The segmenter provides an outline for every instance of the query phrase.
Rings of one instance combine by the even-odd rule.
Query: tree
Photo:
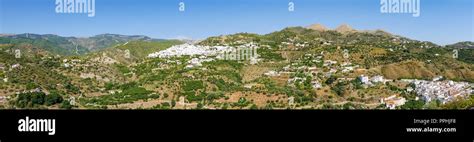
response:
[[[70,109],[74,106],[72,105],[71,105],[69,101],[63,101],[59,107],[63,109]]]
[[[68,92],[71,93],[77,94],[80,93],[80,89],[72,84],[70,83],[66,83],[65,87]]]
[[[328,85],[329,85],[333,83],[333,82],[337,80],[337,77],[335,76],[331,76],[324,82]]]
[[[63,101],[63,97],[60,94],[56,92],[55,92],[50,93],[52,94],[46,95],[45,100],[45,104],[48,106],[60,103]]]
[[[171,102],[171,107],[175,107],[176,105],[176,101],[173,99]]]
[[[310,90],[314,88],[312,88],[311,80],[312,82],[312,77],[311,76],[307,76],[305,81],[304,82],[304,87],[306,90]]]
[[[203,105],[204,106],[200,101],[197,105],[197,109],[203,109]]]
[[[29,107],[33,107],[37,105],[43,105],[45,101],[45,94],[42,92],[30,92],[26,93],[22,93],[18,94],[18,96],[16,100],[14,101],[14,105],[17,107],[22,108]]]
[[[241,108],[242,108],[247,106],[251,103],[245,99],[247,98],[242,97],[240,98],[239,99],[237,103],[234,103],[234,106],[237,106]]]
[[[106,90],[112,90],[114,87],[114,83],[108,82],[104,84],[106,85],[104,86]]]
[[[361,78],[357,77],[359,78],[357,78],[354,80],[352,82],[356,89],[362,89],[363,87],[362,88],[362,83]]]
[[[35,89],[39,87],[36,83],[32,82],[30,82],[26,84],[26,89],[28,90]]]
[[[401,109],[422,109],[425,103],[423,103],[425,102],[420,100],[416,101],[414,100],[411,100],[407,101],[403,106],[402,104]]]
[[[346,84],[342,82],[337,83],[334,87],[332,87],[333,92],[334,90],[338,96],[343,96],[346,90],[345,84],[346,86]]]
[[[255,110],[259,108],[255,105],[257,104],[252,104],[250,108],[250,109]]]
[[[44,103],[45,94],[41,92],[37,92],[33,93],[27,93],[31,95],[31,101],[33,105],[43,105]]]

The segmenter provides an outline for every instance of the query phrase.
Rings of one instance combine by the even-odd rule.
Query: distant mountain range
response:
[[[156,39],[141,35],[131,35],[109,34],[102,34],[89,37],[68,37],[51,34],[40,34],[24,33],[22,34],[0,34],[0,44],[9,45],[13,48],[22,50],[23,51],[48,54],[48,53],[60,55],[82,55],[88,53],[105,49],[111,47],[116,47],[131,41],[165,41],[165,39]],[[331,37],[338,37],[336,36],[323,36],[326,34],[334,32],[346,35],[344,38],[354,38],[358,39],[361,34],[371,34],[389,37],[395,37],[405,39],[405,37],[393,35],[382,30],[357,30],[346,24],[343,24],[334,29],[330,29],[321,24],[313,24],[304,28],[320,32],[321,36],[326,38]],[[456,43],[444,46],[449,47],[464,49],[469,48],[474,48],[474,42],[470,41],[465,41],[463,42]],[[289,28],[288,30],[292,30],[301,31],[298,28]],[[442,47],[433,43],[429,42],[433,46]],[[192,41],[180,40],[184,42],[190,42]],[[338,39],[333,39],[334,41],[338,41]],[[379,39],[373,40],[380,41]]]
[[[108,34],[102,34],[90,37],[83,38],[79,37],[66,37],[50,34],[43,34],[45,35],[37,34],[25,33],[23,34],[9,35],[5,35],[0,36],[0,44],[11,44],[15,48],[31,50],[27,48],[33,47],[39,50],[46,51],[50,53],[62,55],[79,55],[94,51],[95,51],[123,44],[130,41],[161,41],[164,39],[154,39],[147,36],[139,35],[130,35]]]
[[[306,28],[317,31],[321,32],[328,31],[336,31],[336,32],[345,34],[349,33],[358,32],[373,33],[377,33],[391,34],[382,30],[359,30],[353,29],[350,25],[346,24],[343,24],[334,29],[335,30],[330,29],[323,25],[318,23],[319,24],[313,24],[309,26],[306,27]]]
[[[470,41],[466,41],[464,42],[460,42],[453,44],[447,45],[447,47],[451,47],[456,48],[467,49],[465,48],[470,49],[474,49],[474,42]]]

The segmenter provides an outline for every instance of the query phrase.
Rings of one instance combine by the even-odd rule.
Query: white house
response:
[[[360,81],[364,84],[370,85],[371,83],[368,76],[362,75],[360,76],[359,77]]]
[[[405,104],[406,103],[406,99],[397,95],[393,95],[391,96],[390,96],[386,98],[381,99],[381,103],[386,105],[386,107],[390,109],[394,109],[398,106],[401,106]]]
[[[371,80],[374,84],[375,83],[385,82],[384,77],[379,75],[372,77]]]
[[[273,77],[274,76],[279,76],[280,74],[278,72],[274,71],[269,71],[265,73],[264,74],[264,75]]]

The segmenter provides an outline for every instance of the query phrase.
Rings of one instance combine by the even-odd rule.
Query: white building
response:
[[[359,76],[360,81],[364,84],[369,85],[371,84],[369,77],[364,75],[360,75],[362,76]]]
[[[13,69],[21,66],[20,65],[20,64],[15,64],[10,67]]]
[[[434,80],[431,81],[438,81],[444,78],[442,77],[444,76],[438,76],[432,79]]]
[[[313,88],[317,89],[322,88],[322,86],[320,82],[316,81],[312,81],[311,83]]]
[[[264,75],[272,77],[275,76],[279,76],[280,74],[278,72],[274,71],[269,71],[265,73],[264,74]]]
[[[395,109],[396,107],[404,105],[406,103],[406,99],[397,95],[393,95],[391,96],[390,96],[386,98],[382,98],[380,101],[383,105],[384,103],[386,107],[390,109]]]
[[[416,87],[414,89],[417,95],[419,95],[425,102],[429,102],[434,100],[438,100],[442,103],[444,104],[451,101],[455,100],[457,98],[461,97],[465,97],[471,94],[472,90],[472,89],[469,84],[465,82],[443,81],[432,81],[418,80],[414,80],[409,83],[413,83]]]
[[[370,82],[377,83],[385,83],[385,80],[383,76],[378,75],[376,76],[375,76],[370,79],[372,81]]]

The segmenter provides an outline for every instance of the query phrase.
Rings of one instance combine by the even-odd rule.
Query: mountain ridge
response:
[[[115,46],[131,41],[143,40],[144,41],[162,41],[165,39],[154,39],[147,36],[141,35],[131,35],[109,34],[101,34],[89,37],[77,37],[69,36],[69,37],[52,34],[42,34],[22,33],[24,34],[19,34],[0,36],[0,44],[12,44],[16,47],[22,49],[18,45],[26,43],[30,44],[32,46],[39,47],[54,54],[63,55],[81,55],[90,52],[96,51]]]

